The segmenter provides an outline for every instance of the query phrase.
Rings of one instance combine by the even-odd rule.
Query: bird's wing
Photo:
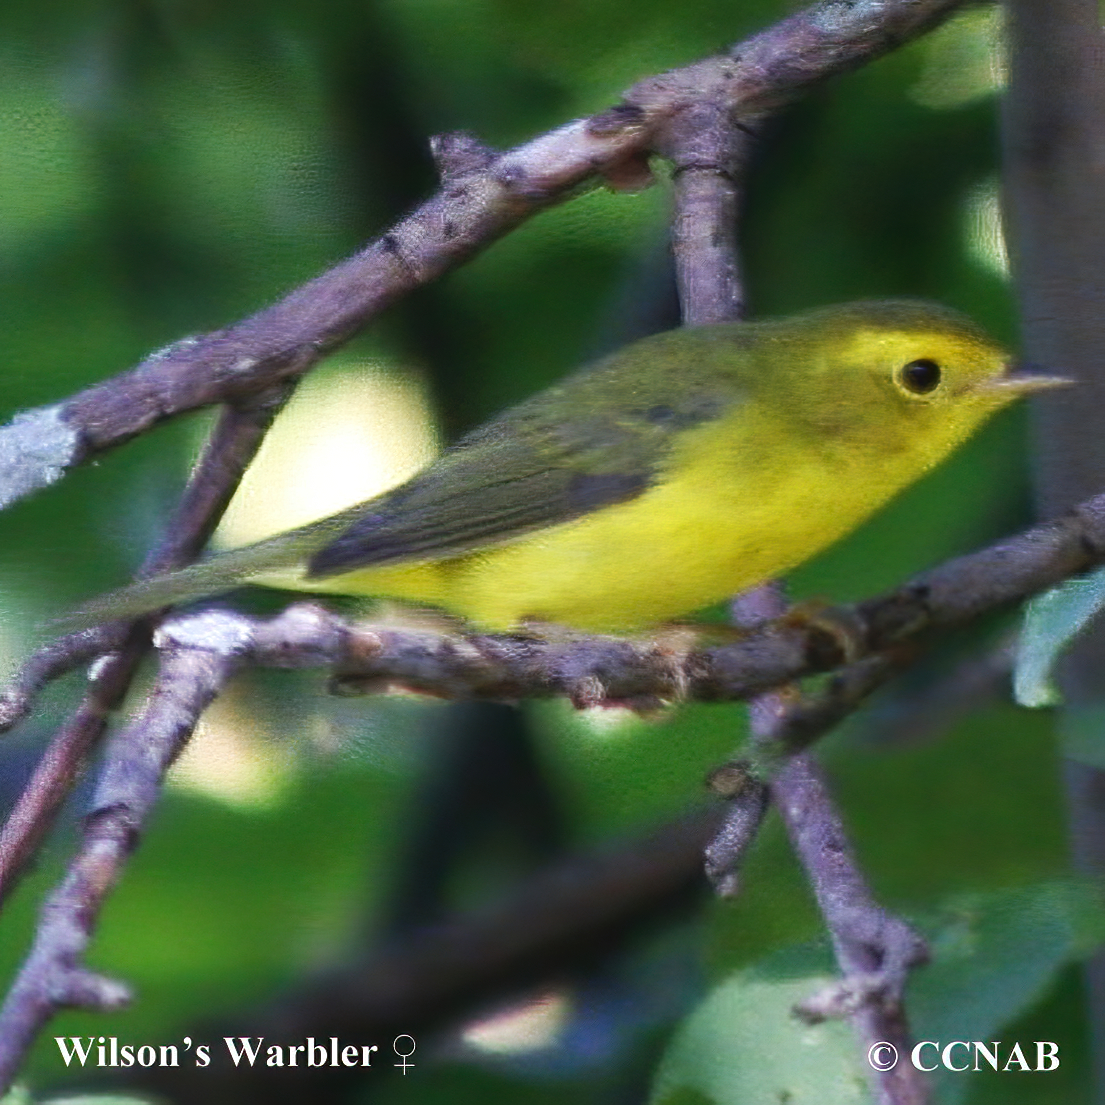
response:
[[[637,380],[622,352],[544,392],[462,439],[425,471],[387,494],[329,517],[179,570],[142,580],[92,601],[56,623],[69,629],[135,615],[230,589],[257,577],[309,566],[309,577],[326,577],[361,568],[400,561],[441,560],[490,544],[500,544],[639,495],[653,483],[679,433],[722,416],[739,400],[731,372],[718,366],[733,356],[734,339],[730,334],[724,358],[717,353],[713,337],[688,338],[685,330],[676,340],[669,333],[648,339],[654,359],[669,357],[675,365]],[[702,342],[701,355],[687,363],[687,348],[694,339]]]
[[[637,497],[653,483],[678,432],[720,416],[735,399],[716,384],[688,389],[673,399],[665,388],[664,401],[658,401],[655,386],[635,388],[627,404],[625,394],[603,395],[610,385],[599,375],[542,394],[538,403],[522,405],[462,440],[425,472],[365,507],[355,522],[310,558],[308,576],[315,579],[392,562],[446,559],[488,545],[506,543],[533,531],[566,522],[596,510]]]

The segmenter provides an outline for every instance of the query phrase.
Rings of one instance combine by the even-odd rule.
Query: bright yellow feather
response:
[[[845,534],[942,459],[993,413],[1021,394],[1062,381],[1009,373],[1005,353],[967,320],[934,304],[883,300],[830,308],[786,320],[677,330],[636,343],[515,408],[464,440],[404,487],[331,518],[110,595],[79,612],[82,621],[135,613],[251,580],[326,592],[373,595],[444,608],[484,630],[508,630],[531,620],[593,631],[630,632],[681,616],[791,569]],[[317,579],[303,576],[308,561]]]

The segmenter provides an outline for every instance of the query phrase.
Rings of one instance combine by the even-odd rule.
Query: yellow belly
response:
[[[668,466],[669,475],[638,498],[479,552],[436,562],[361,570],[308,585],[323,591],[392,597],[446,608],[486,630],[504,631],[531,619],[591,631],[630,632],[683,616],[791,569],[847,533],[928,466],[920,457],[914,465],[897,456],[891,475],[883,465],[851,465],[843,472],[837,458],[820,451],[795,449],[792,431],[785,454],[778,451],[772,427],[761,424],[745,435],[716,424],[689,435]],[[782,454],[789,459],[785,469],[776,460]]]

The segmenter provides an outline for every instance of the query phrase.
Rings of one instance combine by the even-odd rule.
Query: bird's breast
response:
[[[634,631],[690,613],[793,568],[852,529],[913,478],[872,461],[842,467],[837,451],[796,442],[786,428],[763,418],[756,423],[733,426],[713,424],[688,432],[650,488],[632,501],[606,507],[571,522],[543,530],[515,542],[458,559],[450,572],[448,606],[488,629],[508,629],[530,619],[594,631]]]

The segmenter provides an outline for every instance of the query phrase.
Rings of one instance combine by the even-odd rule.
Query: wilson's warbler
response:
[[[130,615],[256,581],[307,590],[389,597],[446,609],[484,630],[509,630],[531,621],[593,631],[630,632],[683,615],[791,569],[839,538],[946,456],[989,416],[1023,394],[1066,381],[1011,372],[1002,349],[959,313],[929,303],[889,300],[830,307],[782,320],[714,325],[670,331],[636,342],[525,401],[462,439],[410,481],[379,497],[325,519],[105,596],[77,613],[83,623]]]

